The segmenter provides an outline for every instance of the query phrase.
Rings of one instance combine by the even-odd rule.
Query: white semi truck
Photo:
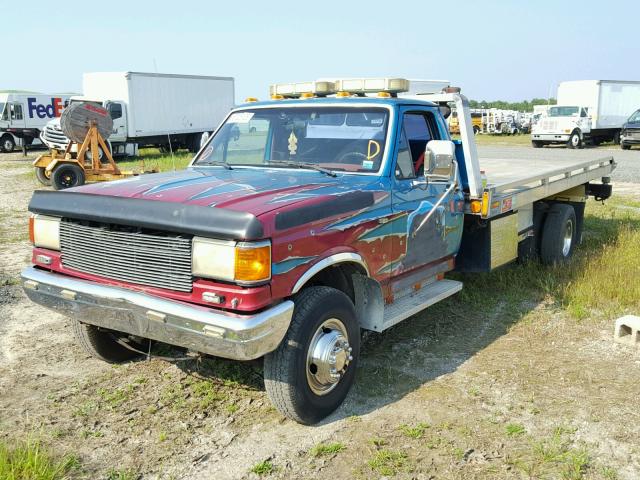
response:
[[[557,105],[549,107],[546,115],[532,128],[531,139],[533,148],[539,148],[551,144],[565,144],[570,148],[580,148],[587,142],[597,145],[606,141],[619,142],[621,129],[626,120],[640,105],[640,81],[585,80],[561,82],[558,86]]]
[[[71,102],[92,102],[105,107],[113,119],[113,130],[108,139],[114,155],[136,155],[139,147],[152,146],[169,149],[187,148],[196,152],[234,105],[234,78],[222,77],[131,72],[101,72],[83,74],[83,96],[71,97]],[[48,124],[40,138],[50,148],[64,150],[69,141],[60,128],[60,123],[58,118]]]
[[[51,119],[59,117],[63,109],[70,98],[71,94],[46,94],[31,92],[0,92],[0,151],[7,153],[13,151],[16,146],[24,145],[28,146],[37,141],[38,137],[45,126]]]

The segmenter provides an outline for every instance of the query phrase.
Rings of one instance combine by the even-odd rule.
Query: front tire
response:
[[[7,134],[2,137],[2,138],[0,142],[1,150],[5,153],[9,153],[13,151],[15,147],[15,142],[12,136],[8,134]]]
[[[567,143],[568,148],[573,149],[577,149],[582,148],[582,140],[578,131],[574,131],[569,138],[568,142]]]
[[[120,363],[133,360],[142,356],[142,354],[129,349],[117,342],[118,340],[126,338],[126,335],[118,332],[102,329],[93,325],[86,324],[74,319],[73,322],[73,329],[76,339],[85,352],[98,359],[108,363]],[[131,346],[142,352],[148,350],[149,345],[148,340],[143,343],[135,343]]]
[[[61,190],[83,185],[85,182],[85,175],[83,169],[76,164],[64,163],[54,168],[54,169],[51,175],[51,180],[54,190]]]
[[[631,149],[631,145],[622,143],[620,145],[622,150],[629,150]]]
[[[264,358],[264,373],[266,390],[274,406],[285,416],[300,423],[310,425],[322,420],[340,406],[347,395],[354,381],[360,345],[360,330],[353,303],[347,295],[334,288],[320,286],[307,288],[295,297],[295,308],[290,327],[279,347]]]
[[[578,240],[578,232],[576,216],[574,208],[570,205],[559,203],[552,205],[547,214],[543,227],[540,248],[540,257],[543,264],[548,265],[557,265],[566,263],[572,255],[576,244]]]

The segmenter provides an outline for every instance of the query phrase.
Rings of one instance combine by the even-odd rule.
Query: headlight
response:
[[[29,233],[30,239],[35,246],[55,250],[60,250],[60,218],[40,215],[33,215],[29,221]]]
[[[244,284],[250,284],[268,281],[271,277],[271,246],[269,241],[253,242],[240,242],[224,241],[199,237],[194,237],[192,252],[192,274],[199,276]]]

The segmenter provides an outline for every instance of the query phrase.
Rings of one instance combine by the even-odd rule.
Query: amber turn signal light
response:
[[[256,282],[269,280],[271,276],[271,249],[269,245],[259,247],[249,248],[238,246],[235,252],[235,280],[241,282]]]

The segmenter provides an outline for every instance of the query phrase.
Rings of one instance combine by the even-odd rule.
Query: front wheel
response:
[[[353,304],[349,297],[339,290],[329,287],[320,286],[307,288],[294,298],[295,308],[290,327],[279,347],[264,358],[264,373],[266,390],[274,406],[286,417],[307,425],[317,423],[339,407],[347,395],[354,381],[360,345],[360,331]]]
[[[110,363],[120,363],[132,360],[141,356],[143,352],[148,351],[150,340],[145,340],[141,342],[131,342],[126,334],[100,328],[93,325],[83,323],[75,319],[73,321],[73,329],[76,339],[85,352],[98,359]],[[136,350],[129,349],[123,344],[128,344]]]
[[[622,150],[629,150],[631,149],[631,145],[622,143],[620,145]]]
[[[572,149],[578,149],[582,147],[582,140],[579,133],[580,132],[574,131],[571,135],[568,141],[567,146]]]
[[[2,137],[2,138],[0,143],[2,151],[5,153],[9,153],[13,151],[15,147],[15,142],[12,136],[8,134],[7,134]]]

